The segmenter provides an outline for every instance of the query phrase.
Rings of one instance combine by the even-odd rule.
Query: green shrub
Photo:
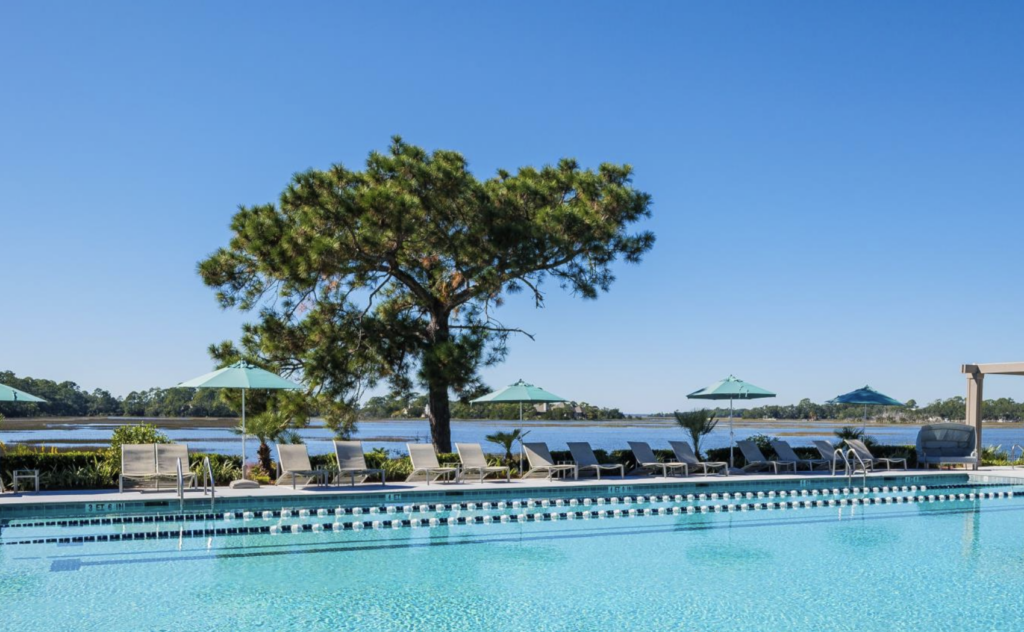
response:
[[[106,460],[111,464],[115,471],[120,472],[121,464],[121,444],[164,444],[171,443],[170,439],[151,424],[121,425],[114,430],[111,440],[111,446],[106,452]]]

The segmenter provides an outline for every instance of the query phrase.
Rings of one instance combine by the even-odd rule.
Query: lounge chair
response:
[[[568,442],[567,445],[570,451],[571,455],[577,466],[577,476],[581,473],[587,471],[593,471],[597,479],[601,479],[601,471],[613,471],[618,470],[620,473],[620,477],[625,478],[624,464],[601,464],[598,460],[591,447],[588,442]]]
[[[793,462],[797,464],[796,470],[799,470],[799,465],[806,465],[808,470],[811,471],[816,467],[828,468],[830,461],[825,459],[805,459],[798,456],[788,442],[780,440],[771,441],[771,445],[780,459],[784,462]]]
[[[410,482],[421,480],[426,480],[427,484],[440,478],[444,478],[458,481],[458,468],[440,465],[432,444],[406,444],[412,464],[413,470],[405,481]]]
[[[456,443],[455,446],[461,462],[461,467],[460,478],[465,476],[468,473],[474,472],[478,474],[479,478],[478,482],[482,482],[484,478],[491,474],[505,474],[506,482],[510,482],[510,468],[503,466],[495,466],[489,465],[484,454],[481,446],[477,443]]]
[[[194,488],[197,484],[197,476],[191,471],[187,444],[156,444],[156,476],[158,488],[161,480],[171,481],[176,487],[177,479],[177,461],[181,459],[184,486]]]
[[[119,476],[119,492],[123,493],[126,481],[155,482],[157,474],[156,465],[156,455],[155,444],[121,444],[121,450],[122,454],[121,469]]]
[[[314,469],[311,464],[306,446],[302,444],[277,444],[278,458],[278,475],[276,483],[280,486],[285,480],[290,480],[294,490],[298,483],[298,479],[303,479],[302,486],[315,482],[318,484],[327,482],[328,471],[323,469]]]
[[[386,482],[385,472],[381,469],[369,468],[367,467],[361,441],[333,441],[338,468],[336,482],[340,484],[342,476],[349,475],[353,487],[357,481],[362,484],[371,475],[378,475],[383,486]]]
[[[545,443],[524,443],[523,448],[531,469],[523,475],[523,479],[546,474],[547,481],[557,474],[563,475],[572,471],[574,479],[578,478],[577,466],[573,464],[555,464]]]
[[[636,442],[630,441],[628,444],[637,462],[637,470],[644,470],[652,474],[660,471],[663,477],[668,477],[673,470],[682,470],[685,476],[689,474],[689,467],[687,463],[679,462],[660,462],[647,442]]]
[[[793,461],[777,460],[770,460],[766,458],[756,444],[748,440],[737,441],[736,444],[740,449],[747,464],[742,468],[744,472],[759,471],[767,469],[772,469],[775,474],[779,474],[779,467],[783,465],[783,469],[790,468],[795,472],[797,464]]]
[[[894,458],[874,457],[863,441],[854,439],[848,439],[844,441],[851,451],[855,454],[855,458],[849,459],[851,464],[855,466],[862,464],[869,470],[877,469],[880,464],[884,464],[887,470],[892,469],[892,465],[898,463],[903,463],[903,469],[908,469],[906,458]]]
[[[710,470],[718,470],[728,476],[729,474],[729,467],[727,462],[700,461],[688,443],[684,441],[671,441],[669,442],[678,461],[687,465],[689,470],[695,471],[699,468],[706,477]]]
[[[820,456],[830,464],[831,472],[834,475],[840,464],[845,468],[847,463],[847,459],[842,449],[825,440],[814,440],[813,444],[819,452]]]

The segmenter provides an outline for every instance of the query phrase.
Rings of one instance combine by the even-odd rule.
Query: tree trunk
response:
[[[432,439],[435,450],[440,453],[450,453],[452,449],[451,442],[449,390],[446,384],[430,384],[428,390],[428,416],[430,424]]]
[[[423,367],[428,389],[428,418],[430,423],[433,446],[436,452],[450,453],[452,449],[451,440],[449,391],[450,383],[448,379],[444,348],[450,341],[449,316],[447,310],[439,309],[431,315],[431,321],[428,327],[428,337],[430,343],[423,356]]]

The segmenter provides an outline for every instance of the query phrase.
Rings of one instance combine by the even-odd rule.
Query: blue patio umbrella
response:
[[[741,380],[731,375],[729,377],[705,388],[686,395],[690,399],[696,399],[729,400],[730,404],[729,430],[730,436],[730,460],[729,465],[732,469],[734,462],[734,448],[735,444],[733,426],[733,399],[751,399],[776,397],[774,393]]]
[[[839,396],[830,401],[831,403],[860,405],[864,405],[864,416],[863,421],[865,427],[866,425],[867,411],[867,406],[903,406],[904,404],[888,396],[873,389],[869,385],[862,388]]]

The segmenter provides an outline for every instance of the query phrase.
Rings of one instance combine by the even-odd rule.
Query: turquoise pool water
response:
[[[380,498],[249,503],[220,507],[216,513],[193,508],[183,516],[156,510],[145,513],[152,521],[133,522],[126,512],[84,516],[65,511],[9,519],[0,536],[0,598],[5,630],[590,630],[711,629],[758,630],[967,630],[1018,629],[1024,607],[1024,489],[999,478],[974,486],[962,475],[934,477],[869,479],[868,490],[843,486],[847,479],[818,479],[807,484],[755,485],[731,480],[728,485],[609,486],[587,491],[554,490],[545,494],[403,496],[398,502],[384,503]],[[78,543],[74,539],[115,535],[148,539]],[[221,534],[224,530],[272,529],[277,533]],[[67,542],[24,543],[53,537]]]

